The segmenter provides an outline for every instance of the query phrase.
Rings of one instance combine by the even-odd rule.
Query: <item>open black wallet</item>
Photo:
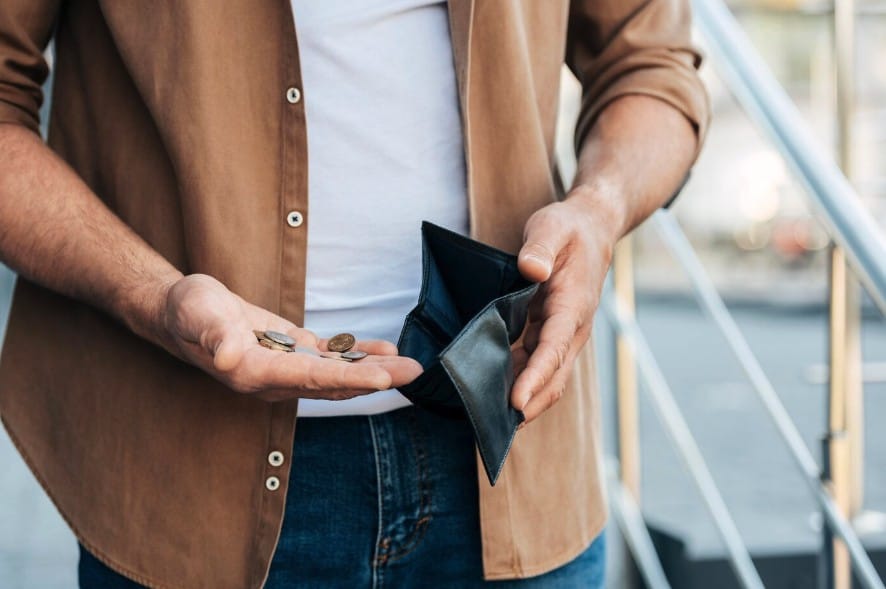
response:
[[[510,405],[510,393],[514,378],[510,347],[522,334],[527,319],[529,302],[539,286],[524,279],[518,271],[516,257],[425,221],[422,225],[423,278],[419,300],[416,306],[406,317],[398,345],[400,354],[417,360],[426,370],[412,382],[398,390],[415,404],[448,417],[469,418],[489,482],[494,485],[500,473],[518,426],[524,419],[523,414]]]

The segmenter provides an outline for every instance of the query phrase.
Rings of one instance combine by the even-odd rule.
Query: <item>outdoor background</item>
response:
[[[756,130],[730,96],[709,64],[702,69],[715,112],[706,147],[674,209],[816,457],[826,422],[826,237],[805,206],[803,192],[771,144]],[[807,550],[819,546],[821,519],[786,450],[720,336],[694,302],[682,271],[648,227],[637,231],[638,317],[744,538],[753,554]],[[790,93],[823,146],[833,147],[835,122],[831,17],[826,3],[787,1],[731,2],[732,8],[775,75]],[[5,433],[0,431],[0,588],[74,589],[77,554],[75,540],[17,454]],[[859,0],[856,71],[857,109],[853,124],[855,185],[882,228],[886,223],[886,3]],[[643,511],[648,521],[685,540],[688,552],[720,554],[724,550],[693,486],[647,402],[641,410]],[[866,417],[865,511],[854,523],[865,543],[886,548],[886,383],[886,323],[869,304],[865,307],[864,334]],[[611,334],[602,315],[596,325],[606,441],[611,454],[613,405]],[[567,155],[577,89],[573,80],[564,75],[562,151]],[[15,275],[0,265],[0,337],[4,331]],[[619,543],[613,540],[611,587],[620,587]]]

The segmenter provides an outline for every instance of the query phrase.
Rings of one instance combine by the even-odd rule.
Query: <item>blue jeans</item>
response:
[[[576,559],[551,572],[530,579],[484,582],[482,570],[476,463],[471,429],[466,422],[444,419],[412,406],[381,415],[299,419],[297,426],[292,472],[283,527],[265,589],[315,588],[432,588],[437,587],[523,589],[602,589],[604,582],[605,540],[602,534]],[[140,586],[112,572],[81,548],[80,588],[134,589]]]

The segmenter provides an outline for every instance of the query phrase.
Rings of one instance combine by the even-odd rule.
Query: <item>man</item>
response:
[[[673,195],[697,153],[708,116],[685,0],[531,0],[232,1],[228,2],[3,0],[0,14],[0,257],[20,274],[0,366],[0,411],[9,433],[83,546],[79,576],[83,587],[485,586],[544,587],[600,586],[605,508],[597,459],[597,412],[588,335],[613,244]],[[422,369],[391,344],[420,287],[419,224],[424,218],[519,255],[520,271],[541,283],[522,342],[513,351],[517,375],[510,400],[527,416],[496,487],[479,478],[469,428],[410,406],[394,389],[413,380]],[[576,137],[578,176],[565,200],[559,189],[552,149],[563,58],[583,83],[583,99]],[[302,347],[326,351],[326,336],[351,329],[369,357],[351,364],[259,346],[252,330],[286,331]],[[54,35],[57,58],[48,148],[37,135],[45,46]]]

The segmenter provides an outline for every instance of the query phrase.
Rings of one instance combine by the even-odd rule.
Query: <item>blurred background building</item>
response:
[[[819,465],[828,418],[828,234],[810,212],[804,190],[778,150],[738,105],[710,60],[702,69],[715,113],[705,149],[673,211]],[[781,439],[717,330],[694,301],[687,277],[654,230],[645,225],[634,234],[634,259],[638,319],[743,540],[770,587],[816,587],[816,555],[822,547],[822,515]],[[641,389],[639,411],[641,509],[674,587],[740,587],[729,572],[724,544],[690,476]],[[763,59],[796,104],[820,145],[836,154],[837,134],[833,4],[798,0],[732,0],[728,5]],[[73,589],[76,585],[76,543],[14,449],[5,433],[0,433],[0,588]],[[856,4],[854,108],[851,124],[851,180],[866,207],[884,232],[886,223],[886,1],[858,0]],[[861,314],[864,391],[862,506],[853,514],[852,524],[883,576],[886,567],[886,324],[873,303],[866,298]],[[596,327],[607,453],[611,460],[617,454],[613,336],[610,324],[601,312]],[[570,174],[571,126],[577,106],[577,83],[564,71],[560,150],[565,174]],[[614,522],[611,526],[610,587],[629,587],[638,580]],[[0,336],[4,330],[14,276],[0,266]]]

